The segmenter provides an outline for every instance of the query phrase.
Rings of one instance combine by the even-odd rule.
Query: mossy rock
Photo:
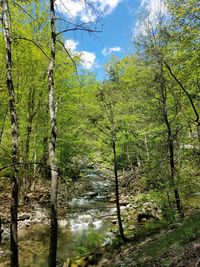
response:
[[[67,259],[63,266],[64,267],[86,267],[88,263],[88,257],[80,257],[72,260],[68,259]]]
[[[66,259],[65,263],[64,263],[63,267],[70,267],[71,265],[71,259]]]

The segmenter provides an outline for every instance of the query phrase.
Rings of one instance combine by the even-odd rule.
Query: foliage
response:
[[[123,176],[127,172],[133,172],[133,176],[125,186],[124,192],[129,192],[128,200],[133,205],[137,202],[142,204],[146,201],[158,203],[165,221],[160,224],[148,223],[141,227],[136,235],[141,236],[151,233],[172,222],[176,219],[176,209],[174,204],[177,199],[174,193],[176,189],[180,196],[181,202],[187,207],[188,199],[200,190],[199,176],[200,150],[200,106],[199,59],[200,55],[199,42],[199,6],[196,0],[169,0],[165,2],[168,8],[167,17],[160,17],[157,24],[147,25],[148,30],[136,38],[137,52],[120,59],[114,57],[104,66],[108,77],[103,81],[98,81],[93,73],[82,72],[79,65],[80,57],[70,52],[70,56],[63,47],[64,36],[59,35],[59,41],[56,45],[57,51],[55,69],[55,96],[58,134],[56,155],[62,189],[69,199],[73,192],[82,190],[82,185],[78,182],[82,169],[90,164],[103,166],[113,171],[113,162],[112,145],[115,140],[117,168]],[[50,135],[48,101],[48,90],[47,67],[49,60],[50,37],[48,7],[46,1],[31,1],[31,5],[25,1],[20,1],[21,9],[18,5],[10,4],[10,13],[12,20],[11,35],[12,39],[13,75],[19,126],[19,172],[21,192],[28,193],[31,189],[31,184],[38,179],[44,178],[49,179],[48,143]],[[3,38],[0,39],[0,168],[4,168],[0,175],[11,178],[12,172],[9,167],[12,155],[12,147],[10,137],[9,104],[9,98],[7,94],[5,78],[5,49]],[[80,243],[79,252],[83,253],[98,247],[102,240],[98,233],[91,230]],[[183,226],[177,234],[182,239],[181,229],[185,229],[188,239],[192,238],[192,227],[188,221],[188,228]],[[169,233],[166,243],[163,239],[163,248],[173,243]],[[137,189],[133,188],[135,175],[137,178]],[[113,240],[113,247],[118,247],[118,240]]]
[[[87,232],[86,232],[82,235],[80,240],[78,240],[77,249],[78,254],[83,255],[93,252],[96,252],[100,247],[101,246],[104,239],[103,234],[98,231],[94,229],[91,229]]]

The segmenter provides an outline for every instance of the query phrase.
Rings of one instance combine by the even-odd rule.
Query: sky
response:
[[[113,55],[121,58],[133,52],[134,51],[133,40],[133,35],[143,31],[143,27],[142,23],[139,19],[139,14],[146,9],[149,19],[153,21],[156,13],[159,9],[164,12],[163,0],[86,0],[56,0],[56,9],[59,14],[68,21],[74,23],[95,25],[95,23],[98,19],[97,28],[98,32],[90,33],[82,31],[76,31],[74,32],[70,31],[64,34],[65,43],[65,47],[72,53],[81,55],[82,63],[82,67],[86,70],[95,72],[98,79],[103,80],[105,77],[104,66]]]

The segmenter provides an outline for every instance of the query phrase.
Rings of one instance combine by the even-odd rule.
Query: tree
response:
[[[18,161],[17,156],[18,158],[18,137],[19,139],[18,130],[18,118],[16,110],[14,86],[12,76],[12,61],[11,40],[10,36],[9,13],[9,9],[8,0],[4,0],[0,2],[2,10],[2,22],[4,38],[5,43],[6,65],[6,78],[7,86],[9,97],[10,119],[11,125],[12,150],[12,158],[11,162],[13,174],[11,180],[12,184],[11,201],[11,212],[10,233],[10,237],[11,259],[11,267],[19,267],[18,258],[18,237],[17,228],[18,222],[17,224],[18,204],[18,170],[17,165]]]
[[[200,122],[199,105],[198,105],[200,96],[199,93],[199,35],[199,13],[200,9],[199,6],[195,0],[187,1],[189,0],[183,1],[178,0],[174,1],[167,1],[169,10],[171,17],[171,22],[169,26],[168,30],[166,30],[166,38],[168,39],[168,43],[166,53],[164,60],[164,65],[168,71],[172,78],[185,96],[187,101],[190,105],[190,108],[193,115],[191,114],[193,122],[196,126],[197,131],[198,147],[198,151],[200,144]],[[184,79],[187,74],[188,79]],[[174,49],[177,47],[179,49]]]
[[[157,78],[160,85],[160,99],[159,101],[161,106],[161,110],[164,122],[166,126],[167,132],[167,143],[169,154],[170,174],[171,185],[174,192],[174,193],[176,204],[177,209],[181,217],[184,217],[183,209],[181,203],[179,192],[177,188],[175,179],[176,173],[175,161],[174,150],[174,135],[172,132],[171,125],[168,114],[167,103],[167,98],[166,81],[163,70],[163,64],[161,60],[160,65],[160,73],[159,73]]]
[[[55,267],[56,265],[57,240],[57,202],[58,175],[58,171],[57,168],[55,155],[56,143],[57,134],[56,129],[56,113],[55,109],[54,90],[54,70],[55,66],[56,46],[56,42],[55,19],[55,9],[54,5],[55,1],[53,0],[49,0],[50,8],[50,14],[51,36],[51,58],[48,69],[49,91],[49,108],[51,124],[51,133],[49,147],[49,156],[51,172],[51,204],[50,202],[51,212],[50,216],[51,220],[50,238],[49,261],[49,267]]]
[[[120,89],[121,89],[119,84],[118,73],[114,68],[114,64],[110,63],[108,67],[109,80],[100,85],[98,90],[96,93],[96,98],[93,103],[93,111],[91,108],[87,115],[90,122],[95,128],[100,133],[102,134],[102,138],[108,147],[108,151],[105,152],[108,153],[107,162],[110,157],[113,168],[113,172],[115,181],[115,194],[117,214],[119,231],[121,239],[126,242],[130,240],[125,236],[122,221],[120,204],[119,181],[119,176],[118,172],[119,164],[117,150],[117,142],[119,141],[117,136],[120,132],[121,122],[122,115],[120,114],[122,97],[123,93]],[[101,146],[103,146],[102,143],[101,141]]]

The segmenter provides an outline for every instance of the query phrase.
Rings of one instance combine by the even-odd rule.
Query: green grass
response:
[[[160,258],[160,257],[168,252],[173,249],[175,252],[175,250],[180,248],[186,244],[191,242],[199,237],[200,237],[200,214],[195,214],[197,215],[192,216],[189,218],[185,219],[184,223],[178,228],[172,231],[167,232],[162,235],[160,235],[154,240],[148,242],[140,247],[138,254],[136,256],[139,262],[144,261],[148,259],[152,259],[151,260]]]

